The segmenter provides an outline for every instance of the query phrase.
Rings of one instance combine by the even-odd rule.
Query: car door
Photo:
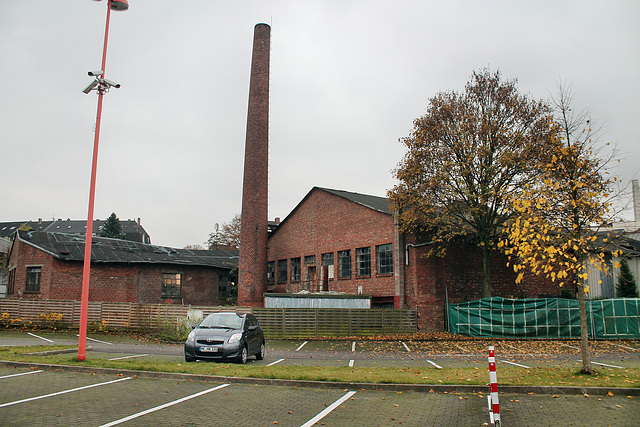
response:
[[[258,352],[260,344],[258,334],[258,324],[256,318],[252,315],[248,314],[246,319],[247,331],[247,341],[249,354],[252,355]]]

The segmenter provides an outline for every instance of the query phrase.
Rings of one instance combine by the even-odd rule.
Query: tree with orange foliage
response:
[[[430,99],[426,114],[414,121],[414,127],[409,136],[400,140],[407,147],[407,153],[394,173],[399,182],[388,194],[392,209],[397,213],[402,230],[425,235],[433,243],[430,255],[444,255],[448,244],[464,239],[477,244],[482,256],[482,297],[491,297],[490,257],[502,235],[504,225],[514,214],[508,201],[540,172],[533,167],[537,164],[536,158],[550,142],[554,131],[552,112],[547,104],[519,93],[515,80],[502,80],[500,73],[486,69],[473,73],[462,94],[453,91],[440,93]]]

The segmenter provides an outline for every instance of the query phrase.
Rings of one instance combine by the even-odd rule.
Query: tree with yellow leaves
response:
[[[518,274],[517,282],[521,281],[528,270],[537,275],[544,275],[562,286],[575,286],[579,303],[581,334],[582,372],[588,374],[593,373],[588,345],[586,298],[589,288],[586,283],[588,263],[601,271],[606,269],[605,255],[612,252],[608,236],[598,236],[598,227],[609,222],[612,214],[611,202],[615,178],[609,178],[607,169],[613,157],[603,158],[593,138],[595,133],[588,112],[574,114],[571,109],[571,90],[560,86],[558,98],[553,100],[556,108],[557,137],[550,151],[540,154],[540,168],[543,172],[539,179],[530,183],[522,194],[512,200],[512,205],[518,216],[507,226],[508,237],[499,244],[511,258],[514,269]]]

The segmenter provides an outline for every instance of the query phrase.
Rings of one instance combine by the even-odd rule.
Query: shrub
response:
[[[55,330],[59,329],[63,326],[64,322],[63,323],[64,314],[52,312],[48,312],[44,314],[38,314],[39,323],[42,328]]]
[[[165,318],[156,319],[159,326],[156,330],[155,337],[162,341],[171,342],[184,342],[192,329],[190,325],[197,323],[200,319],[196,320],[189,318],[178,318],[177,322],[174,323]]]
[[[95,321],[89,322],[88,327],[87,325],[87,330],[91,332],[103,332],[107,330],[107,322],[106,320],[102,320],[100,321]]]
[[[12,318],[9,313],[3,312],[0,316],[0,326],[6,328],[19,327],[23,329],[27,329],[32,327],[32,321],[27,321],[21,318]]]

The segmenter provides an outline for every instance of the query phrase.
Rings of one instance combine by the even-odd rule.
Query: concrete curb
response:
[[[482,393],[487,394],[489,390],[489,385],[456,385],[434,384],[394,384],[372,383],[357,383],[297,380],[251,378],[191,374],[144,371],[108,368],[90,367],[7,361],[0,361],[0,365],[14,367],[61,371],[88,373],[145,378],[191,381],[218,382],[240,384],[269,385],[287,387],[303,387],[327,389],[340,389],[386,391],[411,391],[427,393]],[[498,385],[499,393],[555,395],[582,395],[605,396],[611,391],[614,395],[635,396],[640,396],[640,388],[621,388],[554,386],[528,386]]]
[[[79,350],[76,348],[70,348],[72,349],[67,349],[55,350],[38,352],[28,353],[22,353],[22,355],[29,356],[42,356],[53,355],[64,354],[75,353]],[[92,349],[90,346],[86,347],[86,351],[91,351]]]

